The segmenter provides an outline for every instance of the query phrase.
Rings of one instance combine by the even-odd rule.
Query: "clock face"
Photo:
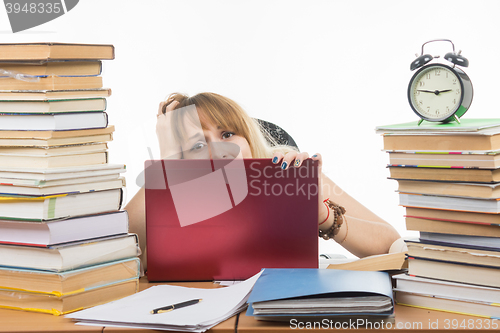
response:
[[[424,119],[432,121],[439,121],[449,118],[458,110],[461,105],[463,93],[463,85],[458,75],[449,67],[444,65],[436,64],[424,67],[417,72],[411,80],[408,93],[411,105],[415,111]]]

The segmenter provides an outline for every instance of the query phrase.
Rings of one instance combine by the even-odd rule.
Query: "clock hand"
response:
[[[436,95],[438,95],[443,92],[448,92],[453,90],[450,89],[446,89],[448,90],[440,90],[442,91],[437,90],[433,91],[427,90],[416,90],[420,92],[433,93]]]

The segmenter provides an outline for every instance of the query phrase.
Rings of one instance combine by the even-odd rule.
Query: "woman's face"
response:
[[[234,133],[230,130],[219,127],[206,119],[206,117],[200,116],[200,120],[204,129],[200,128],[200,124],[195,124],[190,120],[186,118],[185,123],[187,138],[186,142],[182,145],[183,159],[223,159],[246,158],[252,158],[251,150],[248,141],[243,137]]]

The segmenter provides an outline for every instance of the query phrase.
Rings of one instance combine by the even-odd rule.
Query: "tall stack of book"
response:
[[[406,229],[420,232],[420,238],[406,241],[408,246],[408,275],[397,275],[396,302],[405,305],[492,318],[500,318],[500,215],[500,119],[463,119],[460,124],[455,122],[445,124],[424,122],[418,127],[417,122],[377,127],[377,132],[384,135],[384,148],[389,154],[390,177],[397,180],[400,203],[406,210]]]
[[[113,126],[107,126],[106,98],[110,96],[111,90],[102,88],[101,60],[114,59],[114,47],[110,45],[97,45],[40,43],[36,44],[0,44],[0,308],[34,311],[58,315],[100,304],[132,294],[137,291],[140,268],[136,235],[128,234],[128,217],[126,212],[120,210],[125,182],[121,174],[126,170],[124,165],[108,163],[107,142],[112,140]]]

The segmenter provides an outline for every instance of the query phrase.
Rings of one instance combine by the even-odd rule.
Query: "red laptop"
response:
[[[242,280],[256,274],[263,268],[318,268],[318,169],[317,162],[305,160],[300,168],[291,167],[287,170],[283,170],[268,159],[235,159],[231,160],[156,160],[146,161],[145,176],[148,279],[152,281]]]

